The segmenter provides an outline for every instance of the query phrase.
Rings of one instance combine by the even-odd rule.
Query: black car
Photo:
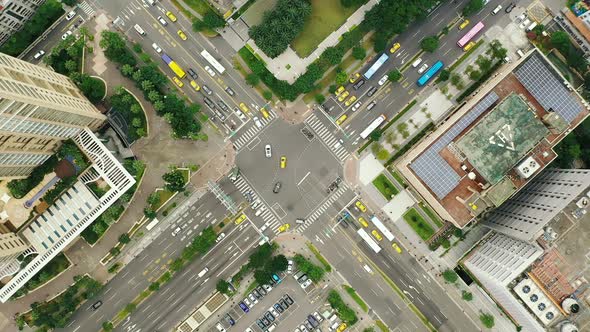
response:
[[[227,111],[228,111],[229,108],[226,103],[220,100],[220,101],[217,102],[217,103],[222,110]]]
[[[254,289],[256,291],[263,296],[267,294],[266,290],[264,290],[264,288],[260,286],[258,286],[258,287]]]
[[[230,87],[226,87],[225,90],[230,96],[234,96],[235,94],[235,93]]]
[[[274,279],[273,281],[273,277],[272,279],[271,277],[269,282],[272,287],[274,287],[278,284],[277,283]]]
[[[197,73],[191,68],[189,68],[188,71],[189,76],[193,79],[196,80],[198,77]]]
[[[362,79],[360,80],[353,85],[353,87],[356,91],[357,90],[367,82],[363,79]]]
[[[510,13],[516,6],[514,3],[510,3],[506,8],[505,11],[506,13]]]
[[[207,95],[211,95],[212,93],[212,92],[206,85],[202,85],[202,91],[206,93]]]
[[[260,329],[264,330],[266,327],[266,325],[259,319],[255,321],[257,322],[256,323]]]
[[[102,307],[103,302],[99,300],[99,301],[96,302],[90,307],[94,310],[98,309],[101,305]]]
[[[287,305],[293,305],[294,303],[293,299],[287,294],[286,293],[283,297],[283,298],[286,302],[287,303],[289,304]]]
[[[311,325],[309,321],[305,321],[304,323],[306,328],[310,331],[313,331],[314,329],[313,325],[312,324]]]
[[[367,93],[367,97],[368,95],[369,97],[374,95],[374,94],[378,89],[378,87],[374,86],[370,88]]]
[[[288,309],[289,305],[285,300],[286,299],[280,299],[278,303],[282,306],[284,310]]]
[[[340,223],[341,226],[345,228],[348,228],[349,226],[348,222],[343,218]]]
[[[273,193],[279,193],[280,190],[282,186],[282,184],[279,180],[274,186],[273,191]]]
[[[212,109],[216,108],[215,107],[215,105],[212,100],[207,97],[203,97],[205,98],[203,99],[206,105],[208,106]]]
[[[255,288],[252,292],[257,299],[258,299],[262,298],[262,296],[260,292],[256,289]]]
[[[261,316],[261,320],[262,322],[265,326],[269,326],[271,323],[267,318],[263,316],[262,318]]]
[[[275,320],[274,314],[273,316],[272,313],[268,311],[265,314],[265,318],[267,318],[270,322],[274,322]]]
[[[284,311],[283,307],[278,303],[275,303],[273,307],[280,313],[282,314]]]
[[[235,325],[235,320],[228,314],[226,314],[225,319],[229,325],[230,324],[231,326]]]
[[[319,323],[316,318],[312,315],[308,315],[307,319],[310,324],[315,328],[319,326]]]

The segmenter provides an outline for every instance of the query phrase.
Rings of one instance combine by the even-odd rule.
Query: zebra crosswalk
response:
[[[272,230],[276,234],[278,234],[278,228],[282,225],[278,219],[272,212],[269,206],[268,206],[263,202],[261,200],[259,209],[264,209],[259,217],[263,220],[265,225],[267,229]],[[250,192],[252,196],[252,200],[255,201],[259,199],[258,195],[246,181],[242,176],[239,176],[234,183],[240,192],[245,195],[246,193]]]
[[[328,199],[323,202],[318,208],[305,219],[305,223],[298,226],[296,230],[297,232],[301,233],[317,220],[325,213],[327,209],[331,207],[333,203],[341,197],[345,192],[349,191],[348,187],[345,183],[341,183],[338,189],[330,195]]]
[[[77,6],[84,11],[89,17],[93,16],[95,13],[95,9],[86,1],[84,1]]]
[[[316,134],[320,136],[321,139],[332,153],[341,161],[339,162],[344,162],[349,155],[349,153],[341,143],[337,145],[338,141],[336,136],[326,127],[314,113],[311,113],[305,121],[307,125],[309,125]]]
[[[253,120],[249,121],[250,127],[244,131],[239,132],[232,137],[233,144],[238,151],[250,142],[252,138],[253,138],[267,125],[273,121],[277,117],[276,113],[272,110],[268,110],[269,116],[267,119],[262,116],[258,115],[258,119],[261,124],[260,128]]]

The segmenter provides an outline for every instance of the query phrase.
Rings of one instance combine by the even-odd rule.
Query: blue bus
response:
[[[367,80],[371,78],[380,67],[387,61],[389,57],[388,55],[384,53],[378,59],[363,75]]]
[[[417,84],[419,86],[423,86],[434,76],[442,69],[444,65],[442,61],[438,61],[425,73],[418,79]]]

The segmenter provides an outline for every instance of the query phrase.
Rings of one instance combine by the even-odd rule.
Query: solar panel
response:
[[[514,72],[517,78],[523,85],[547,111],[552,109],[570,123],[583,111],[583,107],[576,98],[563,83],[564,79],[560,76],[546,64],[539,54],[535,53]]]
[[[458,121],[416,159],[412,163],[410,167],[415,173],[434,193],[440,199],[446,197],[459,183],[460,177],[450,165],[441,157],[439,153],[443,149],[494,103],[499,99],[498,95],[492,91],[487,95]]]

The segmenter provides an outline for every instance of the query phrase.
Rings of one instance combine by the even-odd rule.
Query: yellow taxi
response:
[[[337,126],[338,125],[340,125],[347,119],[347,115],[345,114],[344,114],[343,115],[339,117],[336,121]]]
[[[363,212],[366,212],[367,210],[366,206],[365,206],[360,200],[355,203],[355,204],[358,209]]]
[[[338,96],[345,90],[344,86],[341,86],[335,91],[335,95]]]
[[[470,49],[476,45],[476,43],[472,41],[470,42],[463,48],[464,52],[466,52],[470,50]]]
[[[175,83],[177,86],[182,88],[184,85],[184,84],[180,79],[175,76],[172,78]]]
[[[370,225],[368,223],[363,217],[359,217],[358,220],[361,225],[366,228]]]
[[[246,215],[242,213],[240,216],[235,219],[235,224],[238,225],[242,223],[246,218]]]
[[[400,43],[394,43],[391,49],[390,48],[390,53],[394,53],[401,47]]]
[[[470,21],[466,19],[466,20],[463,21],[459,26],[459,30],[462,30],[469,25]]]
[[[286,168],[287,160],[286,156],[281,156],[280,161],[280,168],[282,169]]]
[[[166,15],[172,22],[176,22],[177,20],[176,16],[172,13],[172,12],[168,11],[167,10]]]
[[[182,30],[178,30],[177,33],[179,37],[183,40],[187,40],[187,36],[185,34]]]
[[[347,91],[345,91],[339,96],[338,101],[342,102],[343,101],[347,98],[350,93]]]
[[[239,104],[240,109],[246,113],[249,113],[250,112],[249,108],[245,105],[246,104],[242,102],[242,103]]]
[[[192,81],[191,79],[190,84],[196,91],[199,91],[200,90],[200,86],[193,80]]]
[[[266,110],[264,107],[260,109],[261,114],[265,117],[263,118],[269,118],[270,114],[269,116],[268,110],[267,112]]]
[[[360,74],[359,73],[355,73],[354,76],[353,74],[349,80],[350,83],[354,83],[360,78]]]
[[[374,236],[377,241],[382,241],[383,238],[382,237],[378,231],[376,230],[374,230],[371,232],[373,236]]]
[[[345,106],[348,106],[352,104],[357,99],[356,96],[352,96],[345,102]]]
[[[284,224],[279,227],[278,231],[279,233],[287,231],[290,227],[290,224],[286,223],[288,224]]]
[[[396,251],[397,252],[401,254],[402,252],[402,250],[396,242],[394,242],[393,241],[392,246]]]
[[[336,331],[338,332],[342,332],[342,331],[346,330],[347,326],[347,324],[345,323],[341,323],[343,324],[339,325]]]

